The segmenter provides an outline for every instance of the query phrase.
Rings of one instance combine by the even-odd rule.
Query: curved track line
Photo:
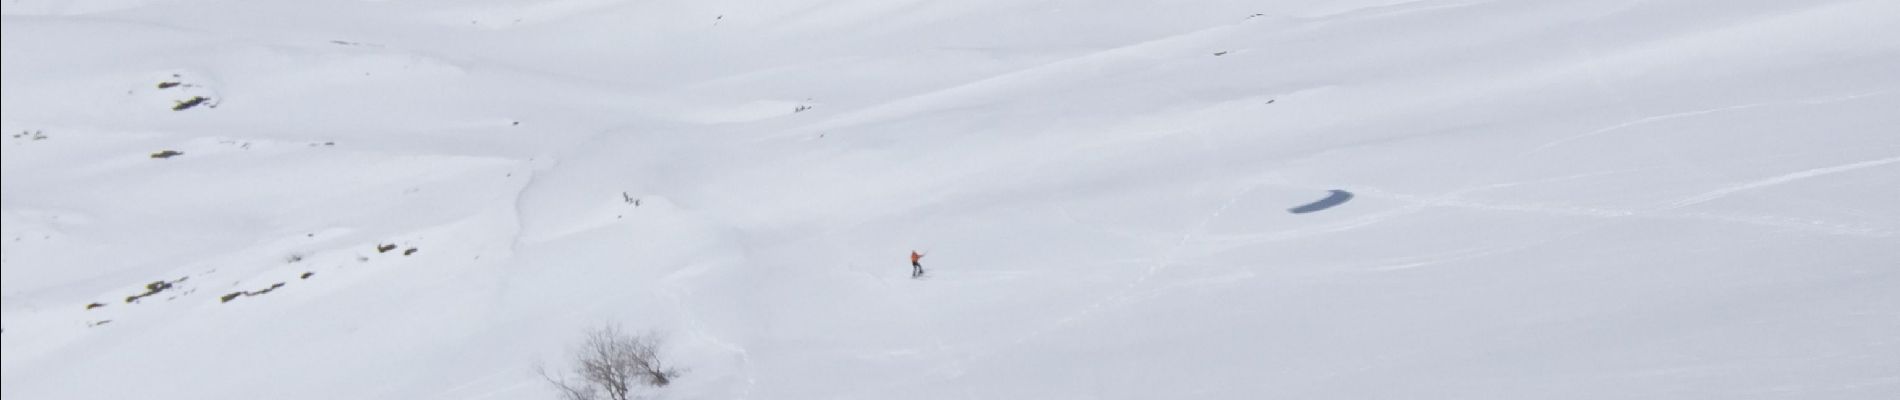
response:
[[[1735,193],[1783,184],[1804,179],[1868,168],[1900,162],[1900,156],[1887,158],[1813,169],[1782,175],[1766,179],[1740,184],[1682,199],[1671,204],[1669,208],[1679,208],[1704,203],[1722,198]]]

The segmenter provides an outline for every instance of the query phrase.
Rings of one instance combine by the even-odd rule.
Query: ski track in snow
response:
[[[1754,190],[1788,183],[1820,176],[1847,172],[1900,162],[1900,156],[1806,170],[1731,186],[1682,199],[1670,204],[1670,208],[1679,208],[1691,206],[1717,200],[1739,192]]]
[[[1396,194],[1380,191],[1387,197],[1421,206],[1457,208],[1491,211],[1532,213],[1547,215],[1607,219],[1627,218],[1672,219],[1684,219],[1711,222],[1728,223],[1818,234],[1880,238],[1895,236],[1892,230],[1855,224],[1829,221],[1772,216],[1741,216],[1710,213],[1680,213],[1670,212],[1674,207],[1659,209],[1629,209],[1582,206],[1565,204],[1547,204],[1500,202],[1466,199],[1453,195],[1426,196],[1422,195]]]
[[[854,126],[868,125],[945,108],[947,104],[955,104],[955,100],[978,96],[1007,94],[1025,81],[1040,79],[1060,79],[1066,71],[1077,70],[1091,74],[1100,69],[1112,69],[1122,61],[1151,58],[1151,52],[1172,53],[1187,45],[1183,43],[1200,37],[1239,28],[1245,21],[1214,26],[1090,52],[965,82],[831,117],[819,122],[787,131],[783,134],[764,138],[760,140],[789,137],[809,137],[819,133]]]
[[[682,279],[678,272],[663,279],[666,285],[660,292],[672,301],[675,307],[683,316],[684,324],[693,337],[707,342],[738,355],[741,362],[740,368],[745,379],[746,386],[737,398],[742,399],[751,398],[752,392],[757,386],[757,380],[752,358],[750,352],[744,347],[707,332],[705,324],[687,304],[682,294],[685,290],[683,284],[678,281]]]
[[[1295,18],[1313,21],[1334,21],[1388,17],[1446,9],[1461,8],[1482,5],[1489,2],[1440,2],[1429,0],[1402,0],[1385,4],[1352,7],[1340,10],[1335,10],[1308,16],[1300,16]]]
[[[1365,269],[1382,272],[1406,270],[1447,263],[1471,260],[1505,253],[1526,248],[1543,243],[1539,242],[1534,244],[1467,249],[1457,251],[1446,254],[1415,257],[1409,257],[1392,263],[1370,267]]]
[[[1651,116],[1616,124],[1588,132],[1559,139],[1534,148],[1525,154],[1533,154],[1580,140],[1632,127],[1678,119],[1772,106],[1789,105],[1819,105],[1849,101],[1873,97],[1885,94],[1885,90],[1855,94],[1817,97],[1787,101],[1763,102],[1680,112]]]
[[[1756,108],[1774,105],[1792,104],[1788,102],[1767,102],[1723,107],[1674,113],[1652,116],[1616,124],[1585,133],[1559,139],[1532,149],[1529,153],[1536,153],[1580,140],[1624,129],[1642,125],[1678,119],[1718,113]]]
[[[1137,288],[1159,273],[1178,262],[1180,252],[1189,244],[1195,241],[1197,234],[1204,234],[1208,226],[1236,204],[1243,198],[1257,189],[1259,185],[1247,185],[1246,188],[1231,196],[1217,208],[1190,228],[1183,231],[1180,237],[1170,248],[1162,259],[1152,264],[1140,275],[1113,294],[1095,302],[1070,315],[1058,319],[1053,323],[1017,339],[1014,343],[1021,344],[1100,312],[1112,305],[1123,304]]]
[[[517,187],[513,196],[511,208],[513,212],[511,224],[512,230],[509,235],[510,239],[509,254],[519,254],[521,247],[524,243],[524,225],[527,215],[526,211],[523,207],[524,199],[532,189],[536,187],[536,172],[531,166],[527,168],[521,168],[518,173],[522,174],[523,182]],[[529,165],[526,161],[521,165]]]

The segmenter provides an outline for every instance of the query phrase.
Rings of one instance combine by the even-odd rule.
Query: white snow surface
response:
[[[609,323],[666,335],[666,354],[687,371],[674,385],[642,394],[667,399],[1900,399],[1900,2],[1888,0],[1289,0],[1181,2],[1028,0],[545,0],[5,0],[0,85],[4,242],[1,394],[7,399],[554,399],[534,366],[559,370],[586,328]],[[1351,201],[1313,213],[1287,212],[1336,190],[1354,193]],[[925,251],[926,278],[910,280],[909,251]],[[176,281],[168,290],[127,303],[154,281]],[[182,111],[173,106],[197,95],[210,100]]]

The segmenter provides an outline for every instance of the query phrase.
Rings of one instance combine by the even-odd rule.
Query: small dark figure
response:
[[[923,255],[914,250],[913,251],[910,257],[913,267],[913,272],[912,277],[916,278],[920,277],[925,273],[920,263],[920,259],[924,256]]]

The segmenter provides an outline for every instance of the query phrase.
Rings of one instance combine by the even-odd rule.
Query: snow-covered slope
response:
[[[655,396],[671,399],[1112,398],[1888,399],[1900,395],[1900,2],[1727,0],[1495,1],[1414,0],[1139,2],[1027,1],[555,1],[7,0],[0,32],[4,330],[0,337],[6,399],[551,399],[534,365],[557,367],[585,328],[606,323],[663,332],[685,376]],[[1336,190],[1353,197],[1315,212],[1288,212]],[[926,278],[910,280],[906,254],[925,250]]]

